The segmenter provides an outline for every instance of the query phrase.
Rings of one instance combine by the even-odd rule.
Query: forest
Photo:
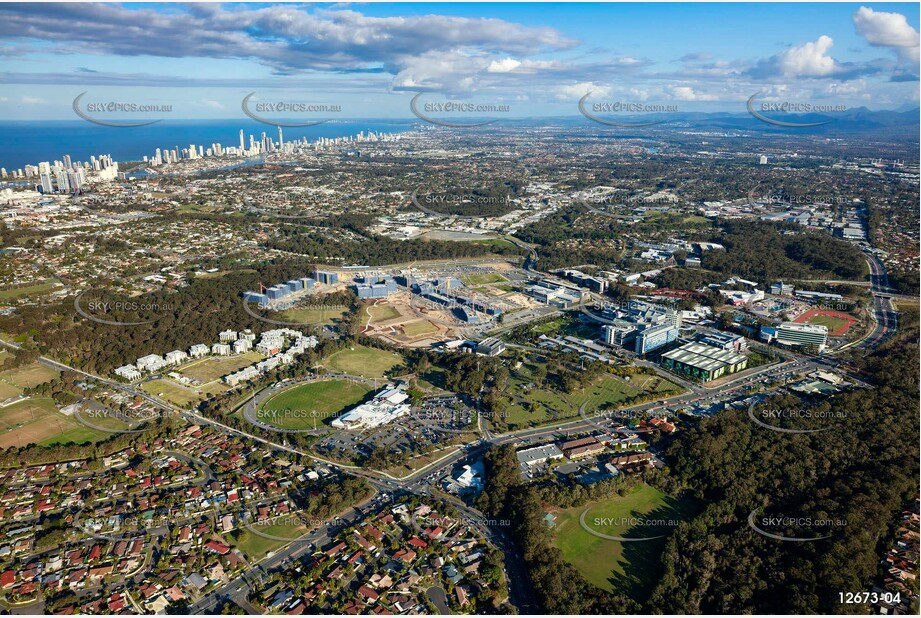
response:
[[[860,362],[874,388],[846,391],[829,402],[836,415],[834,430],[807,434],[779,434],[753,424],[745,411],[722,413],[702,421],[699,426],[680,434],[665,454],[675,480],[707,505],[695,519],[681,525],[670,539],[663,557],[665,571],[646,610],[650,613],[847,613],[861,609],[839,605],[839,592],[869,590],[894,518],[917,490],[919,447],[917,436],[918,388],[918,333],[916,322],[905,325],[898,338]],[[770,513],[847,523],[818,531],[831,536],[815,542],[784,542],[760,535],[747,525],[747,516],[758,507]],[[810,536],[810,531],[792,530],[788,536]]]

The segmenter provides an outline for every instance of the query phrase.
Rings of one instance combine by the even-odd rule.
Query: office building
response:
[[[679,330],[675,326],[668,324],[662,324],[660,325],[645,327],[636,334],[635,339],[634,352],[637,354],[645,354],[670,343],[678,339],[679,335]]]
[[[477,354],[488,356],[498,356],[507,348],[504,342],[496,337],[491,337],[483,340],[477,344],[476,349]]]
[[[803,324],[792,322],[784,322],[777,327],[776,336],[776,341],[781,344],[791,346],[816,346],[822,352],[827,344],[828,330],[826,326],[820,325]]]
[[[316,271],[314,279],[320,283],[329,285],[339,283],[338,274],[333,272],[320,271]]]

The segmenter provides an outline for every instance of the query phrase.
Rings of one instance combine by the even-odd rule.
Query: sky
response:
[[[919,95],[919,3],[577,4],[548,3],[176,4],[24,4],[0,4],[0,120],[75,120],[74,99],[85,92],[78,105],[84,112],[113,120],[128,118],[218,119],[242,118],[244,113],[306,121],[335,118],[411,118],[410,101],[419,94],[418,108],[434,117],[445,111],[436,106],[447,101],[486,106],[486,114],[517,116],[577,115],[579,99],[588,94],[587,104],[623,103],[682,111],[744,111],[747,99],[758,92],[758,102],[895,109],[915,108]],[[113,111],[111,103],[152,106],[157,109]],[[266,105],[272,102],[300,106],[283,114]]]

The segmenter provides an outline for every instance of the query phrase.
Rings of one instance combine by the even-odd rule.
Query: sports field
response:
[[[266,423],[285,429],[310,429],[321,425],[325,419],[331,418],[360,402],[371,389],[363,384],[341,379],[332,379],[298,385],[282,391],[263,401],[256,412],[257,418]]]
[[[239,355],[221,356],[208,357],[195,361],[181,368],[178,373],[193,379],[197,379],[204,384],[217,380],[228,374],[258,362],[264,358],[261,354],[253,351]]]
[[[830,336],[840,336],[845,335],[850,328],[857,323],[857,319],[845,313],[823,310],[813,309],[796,318],[794,322],[827,326]]]
[[[9,370],[0,372],[0,382],[16,387],[20,389],[27,387],[33,387],[53,379],[59,375],[58,371],[36,362]]]
[[[386,371],[402,363],[402,358],[397,354],[384,350],[356,345],[349,349],[342,350],[333,354],[324,361],[324,365],[332,371],[370,378],[382,378]]]
[[[624,542],[598,537],[585,530],[580,523],[580,516],[584,511],[586,525],[599,533],[627,538],[644,538],[670,534],[678,523],[692,512],[692,504],[674,500],[651,486],[639,484],[623,497],[617,496],[607,500],[554,512],[556,519],[553,531],[554,545],[561,550],[564,559],[575,567],[592,584],[606,590],[625,593],[637,600],[643,601],[658,577],[659,557],[665,543],[665,538],[642,541]]]
[[[89,428],[76,420],[59,412],[51,398],[30,398],[25,400],[0,408],[0,448],[23,446],[33,443],[44,444],[65,443],[69,441],[80,443],[92,441],[107,437],[111,434]]]

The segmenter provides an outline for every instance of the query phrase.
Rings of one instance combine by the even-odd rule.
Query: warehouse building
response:
[[[678,373],[707,382],[742,370],[747,367],[748,357],[733,351],[721,349],[698,342],[693,342],[681,346],[662,355],[661,364],[665,367]]]

